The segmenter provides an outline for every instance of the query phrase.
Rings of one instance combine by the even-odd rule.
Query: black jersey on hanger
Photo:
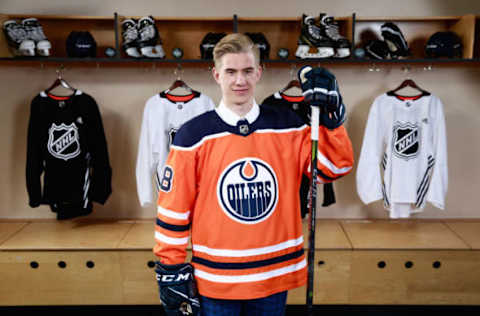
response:
[[[31,111],[28,129],[27,150],[26,179],[30,207],[37,207],[41,204],[49,204],[52,211],[57,213],[57,219],[66,219],[89,214],[92,210],[92,201],[104,204],[111,193],[111,171],[107,146],[101,116],[96,101],[89,95],[76,90],[74,94],[64,97],[60,97],[42,92],[34,98],[31,104]]]

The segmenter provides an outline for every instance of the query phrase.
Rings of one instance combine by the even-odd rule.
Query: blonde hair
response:
[[[213,52],[213,59],[216,67],[218,68],[221,64],[220,62],[222,57],[226,54],[231,53],[245,53],[252,52],[255,60],[256,65],[260,65],[260,53],[259,49],[252,41],[249,37],[244,34],[240,33],[232,33],[222,38],[215,46]]]

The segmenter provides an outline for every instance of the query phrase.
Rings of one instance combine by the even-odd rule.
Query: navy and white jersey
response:
[[[214,109],[215,106],[212,100],[208,96],[194,91],[192,94],[184,96],[177,96],[162,92],[149,98],[145,104],[139,141],[136,168],[136,178],[138,197],[142,207],[148,206],[156,200],[158,189],[158,174],[162,170],[175,134],[182,124],[192,118],[207,111]],[[156,190],[151,182],[155,177]]]
[[[104,204],[111,193],[111,170],[106,140],[101,117],[96,101],[89,95],[77,90],[71,96],[61,97],[42,92],[34,98],[31,104],[31,111],[28,130],[26,176],[30,207],[36,207],[42,204],[49,204],[59,220],[89,214],[92,210],[92,201]],[[41,178],[43,173],[43,189]]]
[[[445,199],[448,185],[447,146],[445,121],[441,99],[433,95],[417,97],[402,97],[383,94],[376,98],[371,107],[369,114],[356,175],[358,193],[362,201],[366,204],[383,198],[385,208],[390,210],[390,218],[409,217],[411,213],[421,212],[427,201],[441,209],[445,208]]]

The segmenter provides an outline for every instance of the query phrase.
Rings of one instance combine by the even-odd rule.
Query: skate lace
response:
[[[21,43],[22,41],[26,39],[26,34],[25,30],[21,27],[19,26],[15,26],[17,27],[12,27],[8,29],[7,30],[7,34],[9,38],[13,41],[17,43]]]
[[[153,25],[149,25],[145,27],[143,27],[140,31],[140,37],[142,41],[150,40],[151,39],[155,37],[155,30]]]
[[[330,25],[326,25],[326,27],[325,31],[327,35],[328,36],[333,39],[335,40],[339,40],[344,38],[344,37],[340,35],[338,25],[334,24],[328,24]]]
[[[321,37],[321,32],[320,28],[315,25],[308,25],[308,30],[309,34],[310,34],[316,39],[320,39]]]
[[[124,31],[123,35],[125,42],[131,42],[136,40],[138,36],[138,31],[133,27],[129,27]]]
[[[39,25],[35,25],[37,26],[26,26],[25,28],[27,32],[29,38],[35,41],[47,40],[46,39],[46,35],[45,37],[42,27]]]

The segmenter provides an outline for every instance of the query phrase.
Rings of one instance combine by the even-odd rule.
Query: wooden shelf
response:
[[[400,17],[394,18],[390,17],[364,18],[356,18],[355,29],[355,47],[364,47],[370,40],[381,39],[380,30],[382,24],[386,22],[394,22],[401,30],[410,48],[413,59],[421,59],[425,57],[425,47],[428,40],[434,33],[441,31],[453,31],[461,38],[463,46],[463,59],[471,59],[474,57],[475,23],[475,19],[474,15],[457,16],[431,17]]]
[[[213,64],[213,60],[203,59],[177,59],[131,58],[109,58],[105,57],[95,58],[49,57],[0,57],[0,63],[25,63],[29,62],[40,63],[118,63],[126,64],[132,63],[179,64]],[[267,65],[280,64],[303,64],[314,63],[334,65],[337,64],[355,64],[359,65],[366,64],[444,64],[449,64],[480,63],[480,58],[455,58],[449,59],[445,58],[431,59],[426,58],[414,59],[392,59],[386,60],[364,59],[349,58],[345,59],[339,59],[328,58],[324,59],[268,59],[261,62]]]
[[[335,18],[339,25],[341,34],[351,41],[352,48],[363,47],[370,38],[379,37],[380,27],[386,21],[395,22],[402,30],[412,51],[412,58],[403,60],[358,60],[353,58],[343,59],[328,59],[302,60],[294,58],[301,27],[301,17],[236,17],[190,17],[176,18],[155,16],[156,25],[159,32],[167,59],[129,58],[122,52],[121,23],[126,18],[140,19],[142,16],[126,16],[115,14],[110,16],[21,15],[21,14],[0,15],[0,24],[9,19],[21,20],[26,17],[36,17],[40,22],[46,35],[52,44],[52,57],[44,58],[14,58],[10,53],[3,34],[0,35],[0,61],[11,61],[72,62],[94,62],[101,63],[114,62],[125,63],[130,62],[179,63],[199,63],[210,62],[200,59],[200,44],[204,36],[209,32],[262,32],[266,37],[270,45],[269,59],[264,62],[268,64],[313,63],[323,63],[334,64],[379,62],[384,63],[453,63],[478,62],[480,57],[479,41],[475,41],[475,30],[479,28],[479,18],[473,15],[429,17],[359,17],[355,15]],[[434,32],[453,30],[463,39],[464,51],[462,59],[424,59],[424,48],[428,39]],[[79,59],[67,57],[65,43],[70,31],[90,31],[97,43],[97,58]],[[108,58],[103,54],[106,47],[114,47],[119,55],[114,58]],[[184,53],[183,59],[178,60],[172,57],[172,50],[177,47],[182,49]],[[280,48],[289,49],[289,59],[283,60],[278,58],[277,53]]]

